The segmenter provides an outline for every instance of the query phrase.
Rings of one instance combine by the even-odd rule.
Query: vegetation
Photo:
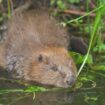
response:
[[[75,62],[76,62],[78,68],[77,79],[77,83],[71,88],[67,89],[68,92],[79,90],[82,91],[92,90],[92,91],[97,88],[102,87],[103,84],[105,79],[105,11],[105,0],[50,0],[51,8],[53,8],[53,10],[52,14],[60,19],[60,24],[64,26],[64,27],[68,27],[73,36],[82,37],[82,38],[88,46],[88,50],[86,54],[84,55],[80,54],[76,52],[70,51],[69,52],[73,57]],[[26,83],[22,82],[18,80],[14,80],[8,79],[4,77],[0,77],[0,81],[6,81],[4,82],[8,84],[8,82],[12,84],[16,83],[17,84],[22,85],[23,88],[13,88],[3,87],[0,91],[0,95],[2,95],[11,93],[24,93],[25,95],[24,97],[20,94],[18,98],[13,99],[13,103],[9,103],[8,105],[11,105],[20,100],[24,98],[30,96],[28,95],[33,94],[33,101],[35,98],[35,94],[36,92],[55,91],[62,91],[62,89],[55,88],[51,89],[49,89],[42,87],[36,86]],[[12,0],[0,0],[0,41],[2,38],[2,34],[5,30],[6,28],[4,25],[4,21],[9,18],[11,17],[12,5]],[[90,105],[90,101],[92,105],[96,105],[96,103],[99,98],[99,94],[94,94],[90,95],[87,91],[83,97],[85,102],[89,105]],[[1,102],[2,98],[0,98],[0,105],[4,105],[2,101]],[[79,102],[78,105],[80,105]],[[3,5],[6,4],[5,6]],[[105,88],[104,86],[103,89]]]
[[[66,26],[70,28],[72,27],[71,33],[75,36],[77,36],[81,37],[85,40],[88,45],[88,50],[86,55],[82,55],[76,52],[71,52],[70,50],[70,54],[72,54],[76,63],[77,63],[78,68],[78,72],[77,77],[78,77],[78,81],[75,87],[75,88],[79,88],[83,86],[85,81],[85,83],[91,82],[92,83],[91,88],[95,87],[96,85],[95,77],[93,74],[93,73],[99,75],[103,77],[105,77],[105,34],[104,36],[105,30],[105,23],[104,18],[105,12],[105,1],[103,0],[51,0],[51,7],[53,7],[53,15],[57,16],[58,17],[62,17],[62,19],[61,23],[64,27]],[[10,92],[30,92],[43,91],[47,91],[49,90],[41,87],[29,86],[25,89],[15,89],[9,90],[11,89],[4,90],[0,89],[0,94],[2,94]],[[7,0],[7,7],[4,7],[8,10],[4,12],[2,11],[0,11],[0,26],[1,24],[0,30],[1,34],[4,29],[3,27],[3,23],[4,19],[9,18],[11,15],[11,1],[13,0]],[[0,8],[2,7],[2,3],[6,0],[0,0]],[[76,30],[75,32],[73,31]]]
[[[96,83],[97,84],[95,79],[96,77],[92,74],[96,74],[102,77],[105,77],[105,65],[104,67],[105,61],[105,55],[104,57],[105,51],[105,40],[104,31],[104,27],[105,21],[104,23],[105,9],[105,1],[103,0],[85,0],[87,1],[79,0],[67,0],[64,2],[61,0],[57,0],[56,4],[57,4],[58,11],[63,11],[65,15],[66,13],[70,15],[69,19],[65,18],[63,18],[63,22],[60,23],[64,26],[70,26],[70,28],[73,27],[72,32],[73,35],[82,37],[88,44],[88,50],[86,55],[82,55],[75,52],[69,52],[73,55],[74,59],[78,66],[78,73],[77,75],[78,79],[78,83],[75,85],[79,88],[83,86],[85,81],[86,84],[87,83],[91,80],[92,86],[91,88],[96,87]],[[54,4],[55,2],[55,0],[51,0],[53,1],[50,3]],[[73,30],[75,30],[75,26],[77,30],[76,33]],[[72,9],[72,4],[75,7],[73,8]],[[70,3],[69,5],[68,7],[68,3]],[[86,37],[87,41],[85,39]],[[75,8],[77,9],[74,9]]]

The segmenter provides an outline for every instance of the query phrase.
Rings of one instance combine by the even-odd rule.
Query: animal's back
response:
[[[51,45],[64,46],[66,49],[69,43],[69,36],[65,28],[60,25],[53,17],[48,14],[48,12],[37,10],[33,10],[31,11],[17,12],[13,14],[12,18],[9,21],[8,26],[7,37],[6,41],[8,44],[8,45],[13,47],[13,50],[14,48],[16,52],[23,49],[24,47],[24,50],[28,48],[28,46],[32,45],[36,47],[36,48],[40,46]]]

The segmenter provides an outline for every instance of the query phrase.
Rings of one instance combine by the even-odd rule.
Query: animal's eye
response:
[[[44,61],[43,60],[43,56],[41,55],[39,55],[38,60],[40,62]]]
[[[49,58],[46,56],[42,54],[41,53],[38,57],[38,62],[42,63],[42,62],[46,64],[49,64]]]

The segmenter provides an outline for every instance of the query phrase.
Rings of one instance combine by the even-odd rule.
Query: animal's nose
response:
[[[66,81],[67,85],[71,86],[75,83],[76,79],[76,78],[73,74],[71,77],[67,78],[67,79]]]

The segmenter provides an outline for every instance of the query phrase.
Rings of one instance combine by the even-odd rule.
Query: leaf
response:
[[[43,87],[33,86],[30,87],[29,87],[23,91],[26,92],[42,92],[47,91],[49,90]]]
[[[81,1],[79,0],[68,0],[68,2],[73,3],[79,3]]]
[[[100,65],[102,64],[98,65],[93,65],[92,68],[94,70],[98,70],[105,71],[105,65]]]
[[[63,10],[66,9],[66,6],[62,0],[58,0],[57,3],[57,4],[60,10],[61,9]]]
[[[86,54],[85,56],[75,52],[69,52],[70,54],[74,59],[77,65],[78,64],[82,64],[83,60],[84,61]],[[90,53],[87,59],[86,64],[93,64],[93,58],[91,54]]]

